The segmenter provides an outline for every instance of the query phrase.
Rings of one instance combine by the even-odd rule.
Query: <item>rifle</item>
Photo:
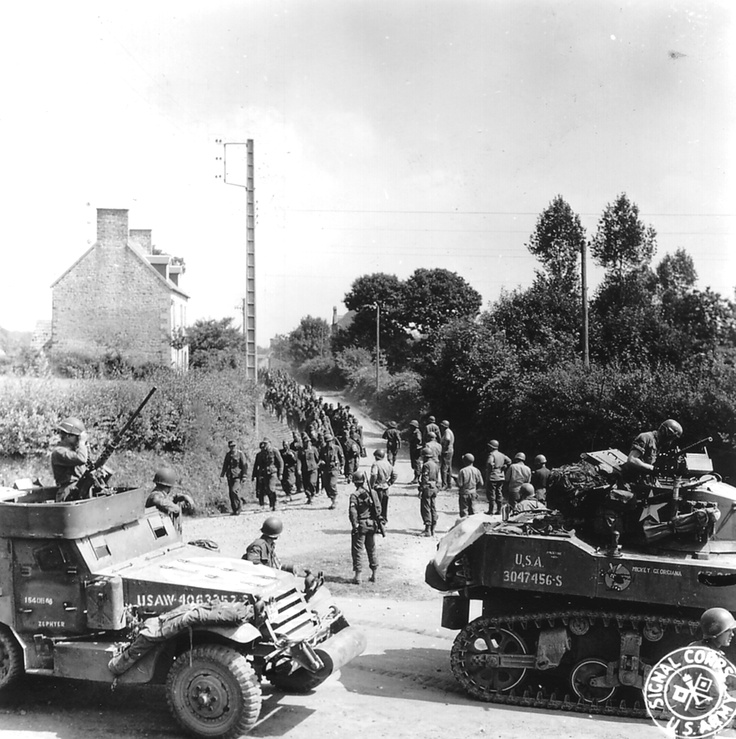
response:
[[[382,538],[386,536],[385,529],[381,518],[380,513],[377,509],[373,490],[371,489],[369,480],[366,478],[366,489],[369,495],[369,508],[377,530],[381,534]]]
[[[103,489],[109,475],[99,475],[100,471],[115,451],[125,435],[157,389],[154,385],[135,411],[131,415],[125,425],[103,449],[100,455],[93,463],[89,463],[87,468],[75,485],[75,491],[69,496],[68,500],[91,498],[93,491],[98,492]]]

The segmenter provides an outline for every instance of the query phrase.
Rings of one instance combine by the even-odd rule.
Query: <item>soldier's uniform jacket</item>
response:
[[[311,472],[317,470],[319,465],[319,451],[313,446],[311,445],[302,449],[299,454],[304,469]]]
[[[375,461],[370,470],[370,487],[375,490],[387,490],[390,486],[396,482],[397,475],[392,465],[385,458]]]
[[[431,453],[432,457],[439,461],[442,452],[442,448],[441,444],[437,441],[432,440],[425,444],[424,449],[428,449]]]
[[[454,432],[452,432],[450,428],[445,428],[441,438],[441,445],[444,452],[446,452],[454,450],[454,443],[455,439]]]
[[[281,569],[281,563],[275,551],[276,540],[270,537],[262,536],[251,543],[248,547],[245,554],[242,559],[252,562],[265,565],[277,569]]]
[[[426,460],[425,460],[422,466],[420,480],[420,490],[425,493],[436,491],[440,473],[440,467],[436,458],[432,457]]]
[[[485,469],[486,475],[486,480],[495,482],[505,480],[505,471],[512,463],[511,459],[501,452],[497,450],[492,450],[488,456]]]
[[[429,439],[429,434],[434,432],[436,440],[437,439],[441,438],[441,432],[439,426],[435,423],[430,423],[425,426],[424,435],[424,439],[426,443]]]
[[[333,470],[341,470],[344,466],[345,460],[343,451],[339,444],[333,440],[325,445],[320,452],[320,461],[324,469]]]
[[[479,470],[471,464],[461,469],[458,474],[457,479],[457,483],[460,495],[474,494],[479,486],[483,486],[483,481],[482,476]]]
[[[395,428],[388,428],[383,432],[383,437],[386,441],[387,448],[393,450],[398,450],[401,445],[401,436],[399,430]]]
[[[266,478],[276,474],[280,479],[283,469],[283,460],[278,450],[271,448],[266,448],[259,451],[255,458],[252,475],[252,479]]]
[[[51,455],[51,464],[53,476],[57,486],[62,487],[66,486],[79,480],[85,471],[88,459],[88,451],[86,443],[81,442],[75,450],[62,444],[54,448]]]
[[[248,465],[245,455],[242,450],[227,451],[224,459],[221,473],[221,477],[225,476],[229,479],[238,479],[243,480],[247,473]]]
[[[409,432],[408,441],[409,439],[410,450],[418,453],[421,449],[423,445],[423,440],[421,431],[418,428],[412,427]]]
[[[351,494],[349,504],[349,517],[353,530],[359,530],[365,532],[371,532],[376,531],[376,524],[373,511],[379,512],[381,509],[381,504],[375,492],[367,489],[362,485]]]

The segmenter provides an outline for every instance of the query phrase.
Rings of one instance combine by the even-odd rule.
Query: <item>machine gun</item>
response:
[[[94,493],[102,491],[105,487],[110,475],[104,471],[104,466],[115,451],[127,432],[157,389],[154,385],[135,411],[131,415],[124,426],[104,448],[98,458],[93,463],[88,463],[88,467],[77,482],[67,501],[91,498]]]
[[[686,458],[686,453],[690,450],[714,441],[712,437],[706,437],[683,448],[675,447],[658,455],[654,466],[654,470],[657,475],[667,477],[673,477],[682,476],[687,473]]]

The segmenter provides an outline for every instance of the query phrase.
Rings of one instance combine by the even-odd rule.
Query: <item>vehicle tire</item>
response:
[[[22,651],[21,647],[12,632],[7,626],[0,624],[0,690],[6,689],[18,680],[24,672],[24,664]]]
[[[194,736],[204,739],[236,739],[248,733],[256,723],[261,709],[261,690],[257,676],[245,657],[234,649],[220,645],[205,645],[186,651],[175,660],[168,674],[167,683],[167,699],[170,709],[182,728]]]
[[[468,694],[478,699],[489,701],[498,693],[507,693],[521,685],[527,674],[527,668],[523,666],[515,667],[495,666],[498,657],[521,658],[520,662],[524,663],[529,651],[520,636],[511,629],[500,627],[487,618],[480,617],[468,624],[457,636],[451,650],[451,668],[455,677]]]

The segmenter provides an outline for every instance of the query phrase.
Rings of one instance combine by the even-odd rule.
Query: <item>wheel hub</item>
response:
[[[189,703],[192,709],[198,716],[208,719],[217,719],[228,711],[228,693],[224,684],[213,674],[197,676],[191,683],[188,691]]]

